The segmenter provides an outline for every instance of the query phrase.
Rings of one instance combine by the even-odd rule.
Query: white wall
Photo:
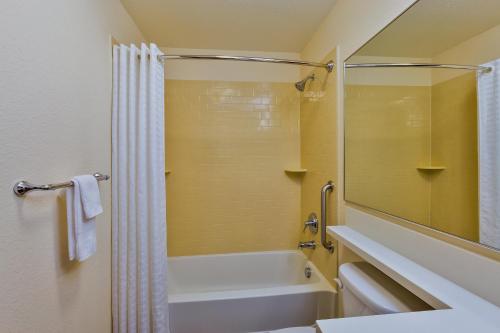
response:
[[[335,4],[331,11],[301,53],[302,59],[315,60],[319,61],[324,57],[337,45],[341,47],[340,52],[340,59],[345,60],[384,27],[399,15],[403,11],[416,1],[414,0],[377,0],[373,1],[359,0],[338,0]]]
[[[455,46],[433,57],[432,61],[436,63],[449,63],[466,64],[481,65],[496,59],[500,57],[500,43],[498,42],[500,39],[500,24]],[[467,72],[458,70],[443,70],[439,71],[433,71],[432,78],[434,84],[462,75]]]
[[[346,208],[342,195],[343,191],[342,179],[343,175],[339,175],[339,214],[340,224],[344,223],[394,250],[435,271],[465,288],[500,306],[500,263],[408,229],[368,214],[364,214],[353,208]],[[321,60],[330,50],[336,47],[341,51],[339,64],[347,58],[413,3],[413,0],[380,0],[374,1],[352,0],[339,0],[301,54],[303,59]],[[343,128],[340,124],[337,130],[339,140],[338,151],[339,165],[343,165]],[[343,125],[343,98],[337,100],[338,123]],[[342,84],[343,80],[342,71],[337,71],[339,90],[338,96],[343,96]]]
[[[197,60],[166,60],[165,71],[165,75],[166,79],[179,80],[204,80],[227,81],[264,82],[295,82],[300,80],[300,67],[292,65],[231,61]],[[185,49],[162,47],[163,52],[167,54],[183,54],[214,55],[227,55],[248,56],[278,58],[297,60],[301,59],[299,53],[282,52],[273,52],[230,50],[198,49]]]
[[[140,41],[143,37],[117,0],[71,0],[31,1],[1,0],[0,5],[0,125],[0,286],[0,332],[111,332],[110,282],[110,181],[101,185],[105,213],[97,219],[98,254],[81,264],[70,263],[67,259],[64,201],[59,199],[60,191],[48,193],[33,193],[22,199],[15,197],[11,189],[16,180],[24,179],[37,183],[65,181],[76,175],[98,171],[110,174],[111,60],[111,35],[122,42]]]

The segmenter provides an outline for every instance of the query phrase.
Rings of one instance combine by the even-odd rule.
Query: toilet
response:
[[[343,264],[339,268],[339,292],[341,308],[344,317],[353,317],[419,311],[433,310],[430,306],[369,263],[363,262],[356,262]],[[293,327],[274,331],[268,331],[274,333],[316,333],[315,327]]]
[[[341,311],[344,317],[351,317],[419,311],[432,310],[430,306],[369,263],[363,262],[357,262],[342,264],[339,268]]]

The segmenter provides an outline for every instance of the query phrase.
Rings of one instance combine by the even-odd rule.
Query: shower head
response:
[[[308,80],[313,80],[315,79],[315,75],[313,74],[311,74],[304,79],[300,81],[295,83],[295,85],[296,89],[302,92],[305,90],[305,86]]]

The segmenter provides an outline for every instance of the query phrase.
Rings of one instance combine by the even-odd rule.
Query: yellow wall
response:
[[[384,86],[346,85],[346,161],[346,200],[450,233],[471,240],[478,240],[479,215],[478,211],[477,102],[475,73],[470,73],[430,86]],[[427,172],[417,171],[415,167],[421,165],[445,166],[446,170]]]
[[[345,162],[346,200],[444,231],[471,240],[478,240],[478,207],[477,102],[475,73],[469,73],[431,86],[384,86],[350,85],[346,86],[345,104],[346,108],[346,158]],[[444,171],[417,171],[416,166],[445,166]]]
[[[364,0],[337,0],[329,13],[315,32],[307,44],[301,52],[301,59],[320,61],[325,58],[332,49],[337,48],[336,66],[340,66],[359,48],[416,1],[417,0],[380,0],[368,2]],[[337,159],[338,165],[344,165],[344,101],[343,97],[344,71],[336,71],[337,98],[334,102],[337,111],[337,127],[330,130],[336,130],[337,142]],[[344,168],[338,168],[337,185],[340,190],[337,192],[338,208],[338,224],[346,223],[344,213],[345,207],[344,194]],[[303,67],[303,75],[309,70]]]
[[[432,120],[431,127],[432,159],[433,165],[443,165],[447,169],[432,174],[431,199],[431,226],[436,228],[470,240],[478,241],[479,225],[478,196],[478,150],[476,73],[469,73],[432,86]]]
[[[296,248],[299,236],[297,224],[300,216],[300,179],[289,177],[284,172],[285,168],[298,166],[300,158],[299,135],[299,95],[292,83],[276,83],[166,80],[166,164],[172,173],[167,176],[167,202],[168,252],[170,256],[289,249]]]
[[[0,5],[0,40],[2,47],[0,54],[0,171],[0,298],[0,332],[79,333],[106,333],[111,331],[111,197],[109,180],[100,184],[104,213],[97,218],[97,253],[83,263],[68,262],[65,208],[62,191],[32,193],[21,199],[13,196],[12,187],[16,180],[25,179],[38,184],[66,181],[75,175],[96,172],[111,173],[111,102],[112,80],[111,35],[122,43],[140,42],[143,37],[118,0],[30,1],[3,0]]]
[[[416,232],[368,214],[363,218],[353,214],[348,215],[342,214],[342,210],[358,211],[344,202],[341,195],[339,201],[340,218],[337,223],[346,225],[381,243],[395,251],[426,267],[465,288],[496,304],[500,304],[500,288],[498,288],[499,266],[486,257],[469,252],[458,246],[466,247],[467,243],[450,238],[446,240],[455,243],[451,244],[435,240],[439,235],[431,231],[426,235]],[[321,60],[333,47],[338,47],[341,63],[384,27],[404,11],[415,0],[379,0],[375,1],[357,0],[337,0],[332,10],[301,54],[304,59]],[[338,162],[340,166],[343,164],[343,118],[344,114],[343,99],[343,72],[337,72],[338,92],[336,102],[337,116]],[[480,267],[482,278],[482,283],[477,283],[477,274],[464,274],[464,268],[469,266]],[[336,183],[342,185],[342,173],[343,167],[339,167],[340,176]],[[339,259],[342,263],[342,252]]]
[[[345,162],[346,200],[353,202],[423,224],[428,224],[430,215],[430,184],[427,175],[416,170],[417,166],[429,164],[430,144],[430,134],[431,88],[423,86],[382,86],[348,85],[345,89],[346,158]]]
[[[433,85],[433,112],[433,120],[432,127],[433,137],[438,137],[446,142],[447,150],[438,145],[438,140],[433,140],[437,146],[433,146],[433,159],[447,167],[433,182],[433,198],[432,225],[442,230],[448,230],[457,235],[475,241],[479,240],[478,182],[477,100],[475,73],[466,74],[462,71],[445,70],[439,71],[435,70],[432,75]],[[494,60],[500,56],[500,45],[497,41],[500,37],[500,25],[497,25],[433,57],[432,62],[439,63],[482,64]],[[440,198],[447,191],[447,196]],[[451,117],[452,111],[456,117]]]
[[[316,79],[306,89],[301,98],[300,109],[301,155],[302,168],[308,169],[302,181],[301,198],[301,222],[299,226],[303,227],[303,221],[307,220],[309,213],[314,212],[320,217],[320,188],[330,180],[337,184],[337,159],[336,102],[336,71],[329,74],[323,69],[315,69]],[[314,250],[303,250],[314,263],[327,279],[331,282],[333,278],[337,276],[337,253],[331,254],[320,245],[320,232],[314,236],[307,230],[299,235],[302,241],[316,240],[318,247]],[[335,193],[328,195],[328,221],[331,226],[337,224],[337,206],[336,194],[339,189],[335,187]],[[325,60],[335,59],[335,50],[327,56]]]

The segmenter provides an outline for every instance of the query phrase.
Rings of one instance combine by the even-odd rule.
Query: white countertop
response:
[[[373,316],[321,320],[317,322],[322,333],[399,332],[407,333],[412,332],[434,332],[438,333],[445,332],[461,333],[470,332],[487,333],[491,332],[500,333],[500,308],[488,302],[450,281],[421,266],[377,242],[346,226],[335,226],[327,228],[329,234],[365,260],[379,269],[438,310]],[[480,275],[477,282],[480,283]]]

